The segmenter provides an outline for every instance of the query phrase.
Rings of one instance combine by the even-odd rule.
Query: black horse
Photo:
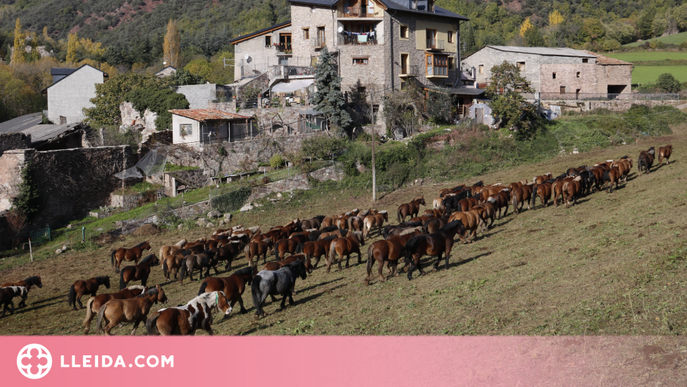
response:
[[[464,189],[453,196],[445,197],[443,201],[443,206],[444,204],[445,209],[444,213],[449,215],[457,209],[458,202],[463,199],[470,197],[470,190]]]
[[[275,271],[262,270],[254,278],[251,286],[253,301],[256,310],[255,317],[256,319],[262,316],[266,315],[262,306],[268,295],[282,295],[283,297],[278,311],[282,310],[285,306],[286,298],[288,297],[290,306],[295,304],[292,295],[297,278],[306,279],[307,273],[304,261],[297,260]]]

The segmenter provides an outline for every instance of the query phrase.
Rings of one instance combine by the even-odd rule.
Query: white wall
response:
[[[199,145],[200,133],[200,124],[198,121],[185,117],[174,114],[172,116],[173,138],[173,144],[182,144]],[[180,131],[180,124],[192,124],[192,133],[182,138]]]
[[[84,108],[91,108],[95,106],[90,100],[96,96],[95,84],[100,84],[104,82],[104,73],[90,66],[84,66],[52,86],[48,88],[47,92],[48,98],[48,117],[54,124],[60,124],[60,117],[66,117],[66,124],[82,122],[85,117],[83,111]]]

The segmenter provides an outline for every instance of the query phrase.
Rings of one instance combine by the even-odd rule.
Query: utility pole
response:
[[[370,117],[372,125],[372,186],[372,200],[374,204],[376,201],[376,172],[375,151],[376,133],[374,125],[375,125],[374,114],[374,100],[375,90],[372,91],[370,98]]]

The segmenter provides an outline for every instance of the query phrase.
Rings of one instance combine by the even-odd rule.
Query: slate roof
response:
[[[529,47],[507,46],[485,46],[499,51],[528,54],[547,56],[565,56],[570,57],[593,58],[597,57],[597,54],[590,53],[586,51],[572,49],[570,48],[560,48],[538,47]]]
[[[244,119],[249,119],[252,117],[235,114],[214,109],[178,109],[176,110],[170,110],[168,111],[174,114],[188,118],[201,122],[212,120],[221,120]]]
[[[107,78],[108,74],[94,67],[87,64],[85,64],[76,69],[67,69],[70,70],[74,70],[62,78],[52,84],[41,91],[42,94],[46,93],[48,89],[65,79],[70,75],[76,72],[82,68],[87,66],[92,68],[103,73],[104,77]],[[53,70],[57,70],[55,69],[51,69],[51,75]],[[55,75],[60,75],[58,74],[52,74]]]
[[[280,29],[287,26],[291,25],[291,20],[281,23],[256,31],[237,37],[233,39],[229,40],[229,43],[237,43],[241,41],[255,37],[274,30]]]
[[[19,132],[37,125],[41,124],[42,120],[41,112],[37,113],[32,113],[28,114],[0,123],[0,133]]]
[[[457,19],[466,21],[470,19],[449,11],[435,5],[434,12],[417,10],[411,9],[405,5],[406,1],[395,2],[391,0],[377,0],[380,2],[388,9],[392,9],[394,10],[415,13],[425,15],[431,15],[444,17]],[[306,4],[310,5],[332,7],[342,0],[289,0],[291,3]]]
[[[590,51],[584,50],[586,52],[592,55],[596,56],[596,63],[602,65],[632,65],[632,63],[608,57],[594,53]]]

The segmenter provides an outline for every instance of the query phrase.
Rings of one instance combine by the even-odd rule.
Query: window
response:
[[[265,47],[271,47],[272,45],[272,43],[271,38],[273,38],[269,35],[267,36],[265,36]]]
[[[448,56],[444,55],[440,55],[426,54],[426,77],[441,76],[448,76]]]
[[[323,47],[325,44],[325,27],[323,26],[321,27],[317,27],[317,42],[316,46],[319,47]]]
[[[577,78],[581,78],[581,73],[579,72],[577,72],[576,75]]]
[[[303,39],[305,40],[309,40],[309,28],[304,28],[303,31]]]
[[[192,128],[192,124],[180,124],[180,135],[183,139],[184,137],[193,135]]]
[[[405,53],[407,54],[401,54],[401,74],[404,75],[408,75],[409,73],[409,54]]]
[[[588,59],[587,58],[583,58],[582,61],[582,63],[588,63]]]
[[[516,64],[518,69],[520,72],[524,72],[525,70],[525,62],[517,62]]]
[[[426,32],[426,44],[427,48],[431,48],[436,49],[437,43],[436,37],[437,35],[437,30],[427,29]]]
[[[556,74],[554,71],[552,74],[552,79],[556,79]]]
[[[408,39],[409,37],[409,31],[408,26],[402,25],[400,27],[400,38],[403,39]]]
[[[480,64],[478,67],[478,73],[480,74],[484,74],[484,65]]]
[[[455,69],[455,58],[453,57],[449,57],[448,60],[448,69],[451,70]]]
[[[566,90],[566,87],[564,86],[560,86],[560,94],[565,94]]]
[[[448,31],[448,38],[447,36],[448,43],[454,43],[454,32],[452,31]]]
[[[356,65],[367,65],[368,63],[368,58],[366,57],[362,58],[362,57],[360,58],[353,58],[353,64]]]

